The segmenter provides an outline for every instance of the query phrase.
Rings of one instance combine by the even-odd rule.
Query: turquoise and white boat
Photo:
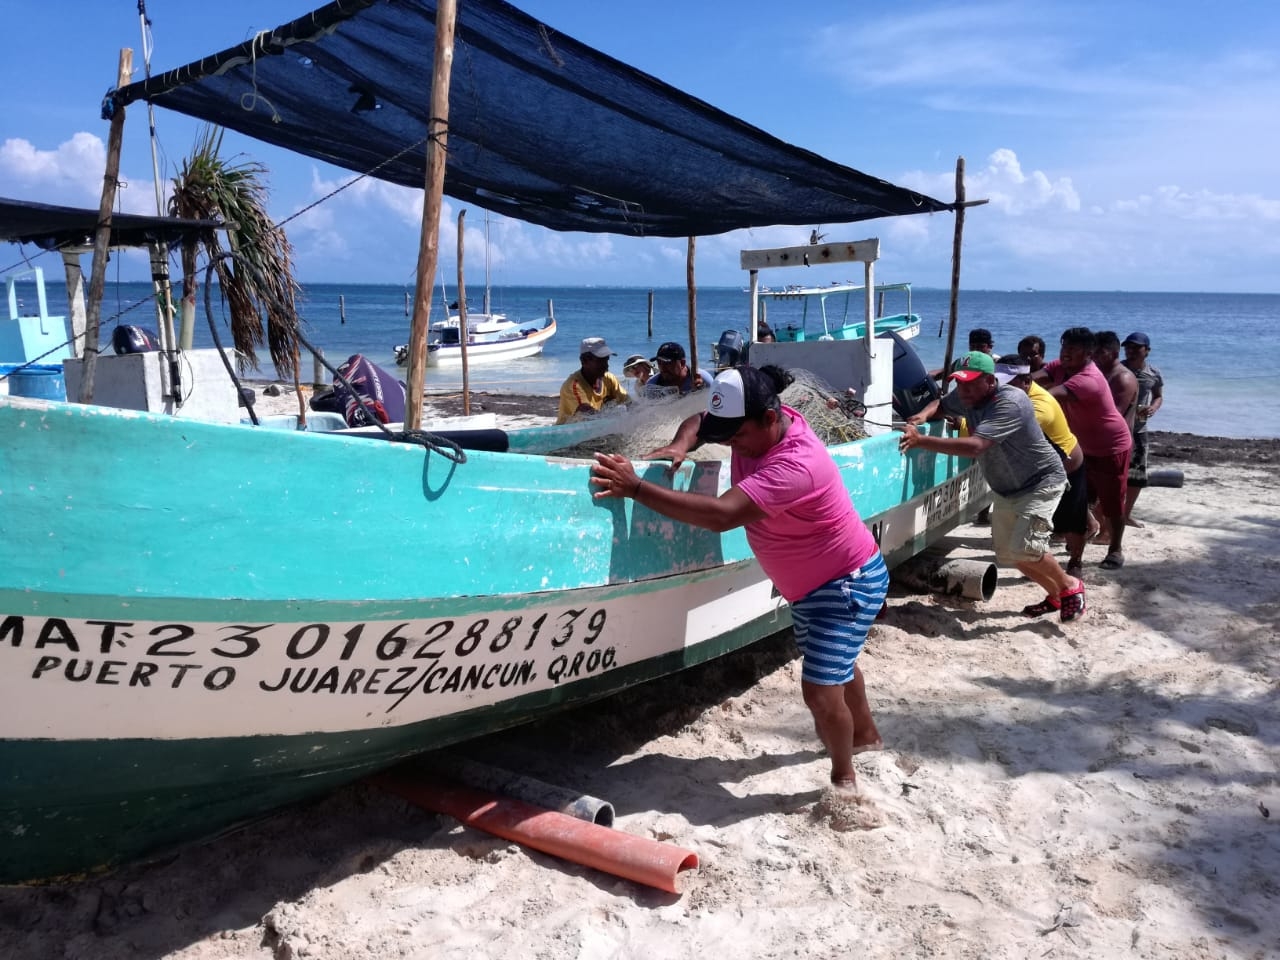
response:
[[[755,562],[741,530],[718,534],[673,522],[632,503],[592,498],[589,460],[556,453],[602,432],[600,422],[483,435],[487,449],[458,450],[430,439],[273,430],[35,398],[0,396],[0,705],[0,883],[34,881],[100,869],[211,833],[425,751],[511,726],[722,655],[789,626],[789,611]],[[526,220],[607,230],[615,212],[599,198],[653,190],[651,203],[628,206],[623,224],[668,236],[723,232],[739,222],[830,222],[948,207],[788,146],[540,25],[497,0],[473,0],[462,7],[457,37],[471,69],[462,92],[527,56],[531,85],[548,79],[542,61],[555,54],[554,95],[494,77],[502,93],[518,92],[561,111],[567,83],[580,82],[583,106],[566,112],[568,136],[528,155],[568,180],[573,192],[527,201]],[[139,96],[200,113],[217,122],[248,122],[254,134],[288,144],[351,114],[349,89],[397,98],[395,108],[356,117],[360,136],[321,138],[333,162],[372,166],[373,149],[402,154],[378,174],[423,183],[420,150],[409,164],[405,117],[426,123],[422,76],[431,77],[434,3],[338,3],[197,64],[116,92],[116,110]],[[891,426],[892,356],[868,312],[864,338],[772,344],[779,362],[813,370],[839,392],[855,386],[867,407],[865,438],[832,446],[846,486],[892,566],[925,548],[986,502],[985,487],[971,462],[922,452],[901,456]],[[484,181],[489,198],[502,182],[474,174],[493,155],[468,149],[468,127],[530,130],[528,105],[500,96],[460,111],[450,133],[449,163],[459,194]],[[575,145],[605,89],[614,90],[619,125],[661,116],[664,151],[639,150],[640,132],[610,128],[616,161],[580,169]],[[715,459],[685,464],[671,476],[662,462],[640,466],[648,481],[711,494],[728,489],[729,463]],[[678,183],[666,183],[680,115],[699,125]],[[876,241],[821,247],[872,275]],[[281,111],[265,124],[239,107],[245,83]],[[706,137],[751,144],[739,161],[701,145]],[[493,205],[521,211],[521,168]],[[722,168],[759,162],[740,196]],[[283,87],[297,81],[321,100],[310,114]],[[194,100],[169,93],[202,86]],[[546,119],[531,129],[555,137]]]
[[[592,499],[588,461],[549,455],[600,425],[533,428],[512,436],[508,453],[469,451],[460,463],[445,450],[331,433],[284,432],[10,396],[0,399],[0,491],[6,560],[0,567],[0,703],[5,704],[0,743],[0,882],[16,882],[92,869],[210,831],[388,765],[402,757],[501,729],[715,657],[788,627],[789,613],[752,557],[741,529],[720,535],[674,522],[634,504]],[[852,497],[892,565],[917,553],[982,504],[985,488],[969,462],[930,454],[902,457],[892,431],[832,448]],[[826,378],[842,364],[876,409],[891,350],[867,357],[863,340],[825,344]],[[706,492],[728,489],[727,460],[685,464],[669,479],[663,463],[643,467],[647,481]]]
[[[837,282],[824,286],[789,285],[779,289],[759,290],[759,302],[777,304],[776,308],[766,314],[777,341],[800,342],[811,339],[828,340],[856,340],[866,337],[865,307],[866,285],[849,282]],[[891,331],[908,340],[920,333],[920,317],[912,311],[910,283],[875,284],[873,289],[875,304],[875,328],[880,335]],[[886,298],[892,294],[895,298],[905,297],[904,310],[885,314]],[[794,304],[795,310],[785,309]]]

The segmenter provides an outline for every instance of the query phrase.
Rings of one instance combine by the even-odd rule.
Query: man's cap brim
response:
[[[721,417],[705,414],[698,431],[698,440],[711,443],[722,443],[732,438],[746,421],[747,417]]]

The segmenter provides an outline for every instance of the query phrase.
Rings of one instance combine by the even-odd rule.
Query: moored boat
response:
[[[866,298],[867,288],[863,283],[840,282],[822,286],[789,285],[781,289],[759,290],[759,301],[781,304],[798,303],[799,315],[792,311],[776,310],[770,324],[777,341],[799,342],[808,339],[833,340],[856,340],[866,336],[865,310],[860,302]],[[875,313],[875,328],[879,334],[894,332],[904,339],[914,338],[920,331],[920,318],[912,311],[910,283],[874,284],[873,292],[877,306]],[[903,311],[886,314],[884,308],[887,295],[906,295]]]
[[[556,322],[553,316],[523,324],[507,320],[494,321],[481,325],[468,324],[469,334],[466,350],[467,363],[482,363],[501,362],[535,356],[541,353],[545,345],[556,333]],[[463,358],[459,325],[455,322],[451,325],[432,325],[433,338],[428,342],[427,365],[444,367],[461,365]],[[396,345],[394,349],[397,364],[404,367],[408,362],[408,345]]]

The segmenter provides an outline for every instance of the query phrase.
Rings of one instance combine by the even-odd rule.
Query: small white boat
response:
[[[467,358],[469,363],[499,362],[533,356],[541,353],[544,345],[556,332],[556,322],[553,316],[524,324],[506,320],[487,324],[491,329],[477,332],[475,327],[468,322]],[[428,343],[427,366],[453,366],[462,364],[462,351],[457,325],[440,331],[440,337]],[[397,363],[401,356],[397,350]]]
[[[556,322],[553,316],[522,324],[507,320],[489,320],[481,324],[468,323],[467,358],[469,363],[500,362],[534,356],[542,352],[543,346],[556,332]],[[427,366],[459,366],[462,362],[462,350],[459,327],[456,321],[451,325],[433,326],[433,335],[428,344]],[[396,364],[405,367],[408,357],[408,346],[403,344],[394,347]]]

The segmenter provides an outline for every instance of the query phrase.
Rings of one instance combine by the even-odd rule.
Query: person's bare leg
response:
[[[1126,528],[1126,522],[1123,516],[1107,517],[1110,524],[1110,539],[1108,547],[1109,554],[1115,554],[1123,556],[1122,547],[1123,539]]]
[[[843,687],[843,699],[852,717],[854,726],[853,737],[853,755],[883,749],[883,743],[872,715],[865,691],[865,682],[862,668],[857,668],[854,679]]]
[[[821,685],[802,680],[801,685],[804,702],[814,718],[816,731],[827,749],[832,764],[831,781],[835,786],[848,789],[856,788],[856,775],[852,764],[854,729],[854,717],[845,701],[843,686]]]
[[[1037,561],[1023,561],[1016,564],[1017,569],[1042,587],[1048,596],[1057,597],[1064,591],[1074,586],[1076,578],[1067,575],[1052,554],[1046,553]]]
[[[1141,491],[1142,487],[1129,486],[1127,489],[1126,498],[1125,517],[1127,525],[1139,528],[1144,527],[1143,523],[1132,518],[1132,510]]]
[[[1079,568],[1082,564],[1082,558],[1086,543],[1086,538],[1085,534],[1072,533],[1065,534],[1065,542],[1069,557],[1069,567]]]

